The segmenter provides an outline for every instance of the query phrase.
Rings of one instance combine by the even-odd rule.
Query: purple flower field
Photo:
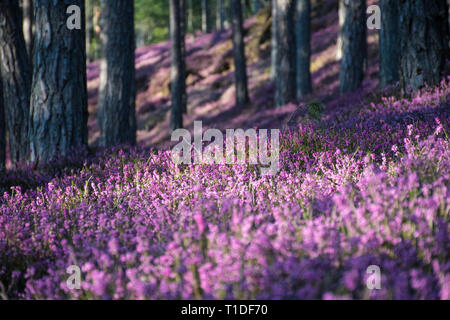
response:
[[[446,78],[439,87],[426,89],[409,99],[392,97],[378,98],[379,102],[353,102],[324,113],[319,120],[310,119],[285,129],[281,140],[280,173],[271,177],[261,177],[257,167],[237,165],[208,165],[174,166],[170,151],[154,150],[142,147],[98,151],[94,156],[78,151],[69,159],[61,159],[40,170],[8,171],[0,186],[0,298],[51,299],[450,299],[450,147],[448,138],[450,119],[450,78]],[[82,269],[81,290],[70,290],[65,283],[69,276],[65,269],[76,264]],[[372,265],[380,266],[382,287],[378,290],[368,290],[366,269]]]

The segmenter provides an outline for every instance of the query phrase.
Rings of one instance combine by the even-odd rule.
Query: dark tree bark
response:
[[[86,71],[84,5],[84,0],[41,0],[35,2],[34,6],[36,33],[34,40],[33,75],[31,96],[30,125],[31,162],[43,163],[51,159],[58,154],[64,156],[72,153],[74,148],[87,144],[87,104]],[[69,5],[77,5],[81,10],[81,30],[71,30],[65,26],[68,18],[66,11]]]
[[[178,0],[170,0],[170,27],[171,49],[171,100],[172,106],[170,126],[171,131],[178,129],[183,127],[183,112],[184,108],[183,103],[183,90],[185,90],[185,79],[183,72],[184,59],[182,49],[182,35],[180,21],[181,8]]]
[[[0,43],[1,67],[4,102],[9,133],[10,157],[13,164],[18,162],[27,160],[29,154],[28,131],[28,126],[30,102],[31,76],[30,60],[27,54],[26,45],[23,35],[21,17],[21,10],[19,6],[18,0],[4,0],[0,2]]]
[[[5,118],[5,113],[2,90],[2,86],[0,85],[0,169],[1,171],[4,167],[5,169],[6,157],[6,137]],[[1,72],[0,74],[0,82],[1,84]]]
[[[206,33],[207,33],[211,32],[212,28],[211,21],[210,9],[209,4],[209,0],[202,0],[202,31]]]
[[[186,45],[185,41],[186,35],[186,0],[179,0],[180,10],[180,28],[181,50],[181,57],[182,55],[181,64],[181,78],[186,80],[181,82],[182,88],[181,92],[182,94],[182,101],[183,113],[186,114],[187,112],[187,99],[186,76],[187,78],[186,71]]]
[[[134,28],[134,3],[128,0],[102,0],[101,28],[102,50],[102,59],[100,79],[99,106],[99,121],[101,130],[100,145],[105,147],[123,144],[135,145],[136,141],[135,91],[135,51]]]
[[[310,69],[310,62],[311,52],[310,35],[311,31],[310,22],[310,17],[311,5],[310,0],[297,0],[297,16],[296,31],[297,39],[296,37],[297,49],[297,97],[300,98],[311,93],[312,89]]]
[[[92,44],[94,36],[94,28],[93,23],[94,17],[93,0],[86,0],[86,48],[87,62],[90,62],[94,61],[95,57],[94,58]]]
[[[243,106],[247,105],[250,101],[248,92],[247,79],[246,63],[244,39],[243,34],[243,26],[242,7],[241,0],[231,0],[231,7],[232,29],[233,49],[234,55],[235,71],[236,93],[235,92],[236,100],[236,105]]]
[[[399,36],[399,23],[398,0],[380,0],[381,19],[380,40],[380,85],[383,87],[393,84],[399,81],[399,51],[400,47]]]
[[[295,5],[294,0],[276,0],[276,29],[278,49],[275,76],[276,89],[275,94],[275,106],[281,106],[293,101],[296,99],[296,50],[295,27],[294,19]]]
[[[32,55],[33,35],[33,5],[32,0],[23,0],[23,32],[27,50],[28,54],[31,58]]]
[[[446,55],[448,52],[447,11],[446,0],[436,0],[432,1],[420,0],[399,0],[400,32],[400,80],[402,88],[405,92],[409,92],[410,89],[415,91],[427,84],[431,86],[439,83],[441,77],[441,73],[444,69]]]
[[[367,57],[366,30],[366,7],[365,0],[341,0],[340,5],[345,14],[345,21],[341,27],[342,51],[342,58],[339,78],[340,84],[340,90],[341,94],[353,91],[361,87],[364,75],[364,63]]]
[[[217,23],[217,29],[222,30],[224,30],[225,26],[225,11],[224,0],[217,0],[217,19],[216,17]]]

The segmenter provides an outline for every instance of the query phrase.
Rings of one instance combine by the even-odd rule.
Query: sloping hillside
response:
[[[261,10],[258,15],[245,22],[247,66],[252,107],[247,110],[234,107],[234,78],[231,36],[230,30],[208,34],[198,34],[194,37],[189,35],[186,40],[187,54],[188,113],[184,120],[185,127],[192,129],[193,120],[202,120],[205,128],[210,127],[222,129],[255,127],[266,128],[281,127],[288,121],[292,122],[303,118],[302,105],[314,99],[326,105],[325,112],[340,106],[349,106],[346,102],[350,101],[352,105],[361,101],[367,92],[373,92],[377,85],[378,57],[376,32],[369,32],[369,57],[367,74],[363,89],[355,96],[338,97],[338,85],[339,62],[335,60],[336,41],[338,33],[337,0],[313,2],[312,71],[314,93],[303,101],[278,108],[273,108],[273,97],[274,89],[270,79],[270,59],[271,21],[270,10]],[[168,139],[170,104],[170,43],[166,42],[137,49],[136,54],[138,141],[147,146],[164,146]],[[94,62],[88,66],[89,112],[90,143],[95,145],[99,130],[96,119],[96,108],[98,88],[99,62]]]

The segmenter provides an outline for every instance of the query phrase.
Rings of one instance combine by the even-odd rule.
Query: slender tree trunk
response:
[[[225,26],[225,11],[224,0],[217,0],[217,29],[222,30],[224,30]]]
[[[294,0],[276,0],[277,7],[276,12],[276,25],[278,50],[277,57],[275,77],[276,86],[275,97],[275,106],[281,106],[293,101],[296,99],[296,47],[295,32],[294,15],[295,9]]]
[[[127,0],[102,0],[101,5],[102,10],[101,19],[102,58],[100,80],[99,107],[99,122],[101,130],[100,145],[106,147],[123,144],[135,145],[136,141],[135,91],[135,51],[134,28],[134,4]]]
[[[34,42],[33,74],[30,117],[31,161],[41,163],[48,161],[58,154],[65,156],[72,153],[74,148],[87,144],[87,102],[86,73],[84,0],[40,0],[35,2],[34,9],[36,25],[36,34]],[[66,10],[69,5],[77,5],[81,10],[81,30],[69,30],[65,24],[68,17]]]
[[[180,42],[181,50],[181,76],[182,82],[181,80],[182,90],[181,89],[182,96],[182,103],[183,113],[186,114],[187,112],[187,108],[186,73],[186,44],[185,40],[186,36],[186,0],[179,0],[180,12],[180,36],[181,44]]]
[[[22,31],[21,10],[19,6],[18,0],[2,0],[0,3],[0,45],[1,67],[4,102],[9,133],[10,157],[13,164],[18,162],[27,160],[29,154],[28,131],[29,110],[30,104],[31,75],[30,60],[27,54],[26,46]]]
[[[399,23],[398,0],[380,0],[381,18],[381,28],[379,32],[380,36],[380,86],[384,87],[395,83],[399,81],[399,51],[400,47],[399,36]]]
[[[340,84],[340,90],[341,94],[353,91],[361,87],[364,75],[364,65],[367,55],[366,32],[366,9],[365,0],[355,0],[351,1],[345,0],[341,0],[341,6],[344,6],[345,16],[345,22],[341,29],[342,49],[342,58],[339,78]]]
[[[211,27],[211,16],[209,11],[210,9],[209,4],[209,0],[202,0],[202,30],[204,33],[208,33],[211,32],[212,28]]]
[[[93,24],[94,16],[93,18],[94,13],[93,8],[93,0],[86,0],[86,48],[87,62],[92,62],[95,58],[93,54],[92,46],[94,35],[94,28]]]
[[[5,113],[3,97],[2,91],[2,86],[0,85],[0,169],[1,171],[4,167],[5,169],[6,159],[6,140]],[[1,84],[1,72],[0,74],[0,82]]]
[[[171,48],[171,88],[172,108],[170,126],[171,131],[178,129],[183,127],[183,89],[185,88],[182,67],[183,69],[182,43],[180,21],[180,6],[178,0],[170,0],[170,26]]]
[[[244,106],[248,104],[250,100],[249,99],[247,81],[246,61],[244,40],[243,33],[243,26],[242,7],[241,0],[231,0],[232,33],[235,70],[236,94],[236,104],[240,106]]]
[[[400,27],[400,80],[403,90],[407,92],[411,89],[415,91],[427,84],[431,86],[439,83],[441,77],[441,73],[444,69],[446,55],[448,52],[447,11],[446,0],[436,0],[432,1],[418,0],[400,0],[399,5]]]
[[[310,69],[310,58],[311,54],[310,35],[311,31],[310,22],[310,17],[311,5],[310,0],[297,0],[297,19],[296,32],[297,36],[296,40],[297,46],[297,97],[300,98],[311,93],[312,89]]]
[[[276,20],[277,16],[277,8],[276,1],[278,0],[268,0],[271,1],[272,11],[272,25],[271,46],[271,72],[270,77],[273,82],[275,80],[275,76],[277,59],[278,50],[277,37],[277,24]]]
[[[194,34],[195,32],[194,33],[193,16],[193,0],[188,0],[188,32]]]
[[[27,50],[29,57],[33,56],[32,55],[33,33],[33,5],[32,0],[23,0],[23,32]]]

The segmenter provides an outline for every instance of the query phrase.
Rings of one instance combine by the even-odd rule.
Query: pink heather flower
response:
[[[198,230],[201,235],[204,231],[206,226],[205,223],[204,219],[201,213],[196,213],[194,216],[194,221],[196,222],[198,229]]]

